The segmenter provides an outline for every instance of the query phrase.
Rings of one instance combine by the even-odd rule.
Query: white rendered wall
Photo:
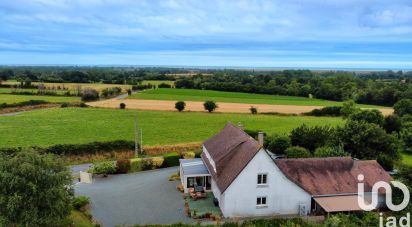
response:
[[[299,204],[305,204],[309,212],[311,205],[311,197],[308,193],[286,178],[266,152],[262,148],[226,190],[222,195],[215,193],[215,185],[212,186],[215,197],[218,197],[221,210],[225,217],[237,217],[260,216],[287,214],[299,214]],[[267,186],[257,186],[257,177],[258,173],[267,173]],[[267,207],[256,207],[256,200],[258,196],[267,196]]]

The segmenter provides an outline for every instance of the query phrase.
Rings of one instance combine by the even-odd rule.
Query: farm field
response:
[[[229,121],[235,124],[242,122],[246,129],[262,130],[270,134],[275,133],[285,133],[304,123],[308,125],[341,125],[344,121],[340,118],[318,117],[253,115],[247,114],[235,114],[188,112],[171,112],[102,109],[94,108],[53,108],[32,111],[12,116],[0,116],[0,147],[10,147],[47,146],[55,144],[67,144],[86,143],[96,141],[108,141],[121,139],[134,140],[134,115],[138,113],[139,124],[143,131],[143,145],[161,145],[203,141],[220,130]]]
[[[156,88],[159,84],[164,83],[171,85],[173,88],[175,81],[165,80],[145,80],[142,82],[142,86],[143,85],[151,84],[156,86]]]
[[[256,94],[233,92],[214,91],[208,90],[186,89],[169,89],[164,88],[160,89],[153,89],[137,93],[129,97],[129,99],[163,100],[184,101],[201,101],[212,100],[218,102],[234,103],[257,104],[287,105],[308,106],[337,106],[342,105],[342,102],[331,101],[318,99],[313,99],[304,97],[272,95]],[[362,107],[375,107],[377,106],[365,105],[358,105]]]
[[[10,104],[22,102],[32,100],[43,100],[49,102],[59,103],[64,102],[69,102],[80,101],[79,97],[70,96],[72,97],[58,96],[50,96],[30,95],[24,95],[4,94],[0,94],[0,103],[5,103]]]

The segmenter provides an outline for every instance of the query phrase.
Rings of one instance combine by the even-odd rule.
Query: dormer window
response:
[[[257,177],[257,184],[258,186],[267,185],[267,174],[258,174]]]

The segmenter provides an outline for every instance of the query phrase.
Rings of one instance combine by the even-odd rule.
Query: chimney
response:
[[[244,130],[244,125],[240,122],[238,122],[238,128],[242,130]]]
[[[264,133],[262,132],[258,132],[258,141],[259,145],[263,146],[264,142]]]

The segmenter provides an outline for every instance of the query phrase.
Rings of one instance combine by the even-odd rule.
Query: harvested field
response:
[[[218,105],[219,106],[216,112],[232,113],[248,113],[250,112],[249,108],[252,106],[257,107],[259,113],[275,112],[279,113],[290,114],[298,114],[310,111],[317,108],[322,108],[322,106],[307,106],[281,105],[259,104],[228,103],[219,102]],[[125,103],[127,109],[155,110],[170,111],[177,111],[174,107],[176,101],[158,100],[150,100],[128,99],[113,99],[109,100],[106,100],[88,103],[90,105],[95,107],[112,108],[119,108],[120,103]],[[204,112],[203,102],[191,101],[186,101],[186,106],[185,111],[200,111]],[[394,110],[387,108],[381,108],[380,111],[385,115],[391,114]]]

